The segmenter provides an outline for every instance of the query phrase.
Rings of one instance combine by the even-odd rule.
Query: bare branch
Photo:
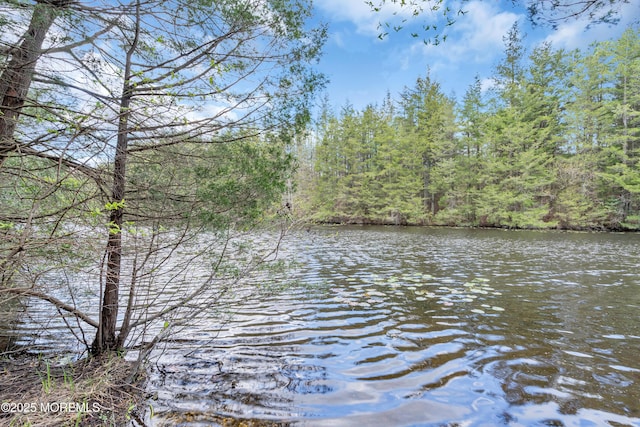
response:
[[[81,311],[48,294],[43,293],[29,288],[0,288],[0,293],[11,294],[33,297],[49,302],[59,309],[66,311],[72,314],[77,318],[82,320],[87,324],[96,328],[98,327],[98,323],[87,315]]]

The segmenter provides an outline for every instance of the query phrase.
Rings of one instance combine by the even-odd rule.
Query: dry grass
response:
[[[136,419],[145,392],[135,384],[128,384],[127,379],[131,371],[131,363],[113,355],[107,357],[89,359],[62,366],[53,366],[41,358],[21,358],[17,360],[0,360],[0,400],[2,407],[0,414],[0,426],[126,426],[132,419]]]

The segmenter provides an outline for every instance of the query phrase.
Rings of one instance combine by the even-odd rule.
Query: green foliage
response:
[[[53,378],[51,372],[50,362],[48,360],[44,362],[46,367],[45,372],[37,371],[40,378],[44,394],[49,394],[53,390],[54,384]]]
[[[100,202],[100,192],[95,182],[77,171],[38,157],[13,155],[6,160],[0,170],[0,287],[25,286],[25,282],[28,278],[43,279],[46,272],[62,265],[69,272],[76,270],[88,262],[92,262],[95,258],[81,249],[82,241],[78,236],[85,225],[86,213],[95,208]]]
[[[505,56],[495,69],[493,90],[484,93],[478,77],[465,95],[454,118],[454,103],[440,92],[439,85],[428,77],[418,79],[415,86],[401,92],[398,111],[388,98],[382,108],[368,107],[360,113],[347,105],[337,118],[327,110],[323,111],[315,152],[314,188],[309,189],[313,216],[316,220],[366,223],[467,225],[524,228],[639,229],[640,211],[640,31],[629,28],[619,40],[597,43],[587,52],[554,50],[550,44],[543,43],[527,55],[523,48],[519,29],[515,25],[505,38]]]
[[[110,202],[105,203],[105,209],[108,211],[114,211],[122,209],[126,208],[125,207],[125,200],[120,200],[122,201]]]
[[[139,213],[135,218],[141,224],[147,222],[160,223],[166,226],[181,223],[199,224],[214,228],[223,228],[234,225],[242,228],[259,222],[274,203],[280,199],[285,189],[292,165],[291,156],[285,153],[284,146],[275,142],[230,133],[223,138],[232,142],[215,144],[183,144],[179,146],[166,148],[132,158],[128,174],[132,189],[127,196],[127,208]],[[154,215],[144,216],[145,209]]]

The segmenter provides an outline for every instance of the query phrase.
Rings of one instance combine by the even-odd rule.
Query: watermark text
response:
[[[101,408],[98,402],[79,402],[55,401],[53,402],[2,402],[0,405],[0,413],[6,413],[23,414],[40,412],[38,413],[80,413],[99,412]]]

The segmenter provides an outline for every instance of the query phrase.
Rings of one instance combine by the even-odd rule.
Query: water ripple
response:
[[[159,350],[157,363],[152,366],[148,388],[154,397],[148,401],[155,414],[147,417],[148,425],[228,425],[228,419],[308,426],[454,426],[605,425],[640,426],[640,360],[638,356],[638,309],[640,305],[640,242],[635,235],[572,233],[549,233],[377,227],[364,228],[318,227],[292,236],[283,249],[285,256],[295,257],[300,267],[288,277],[296,282],[281,293],[228,302],[227,311],[236,315],[225,321],[215,316],[196,321]],[[47,346],[47,337],[40,337],[40,343]]]

